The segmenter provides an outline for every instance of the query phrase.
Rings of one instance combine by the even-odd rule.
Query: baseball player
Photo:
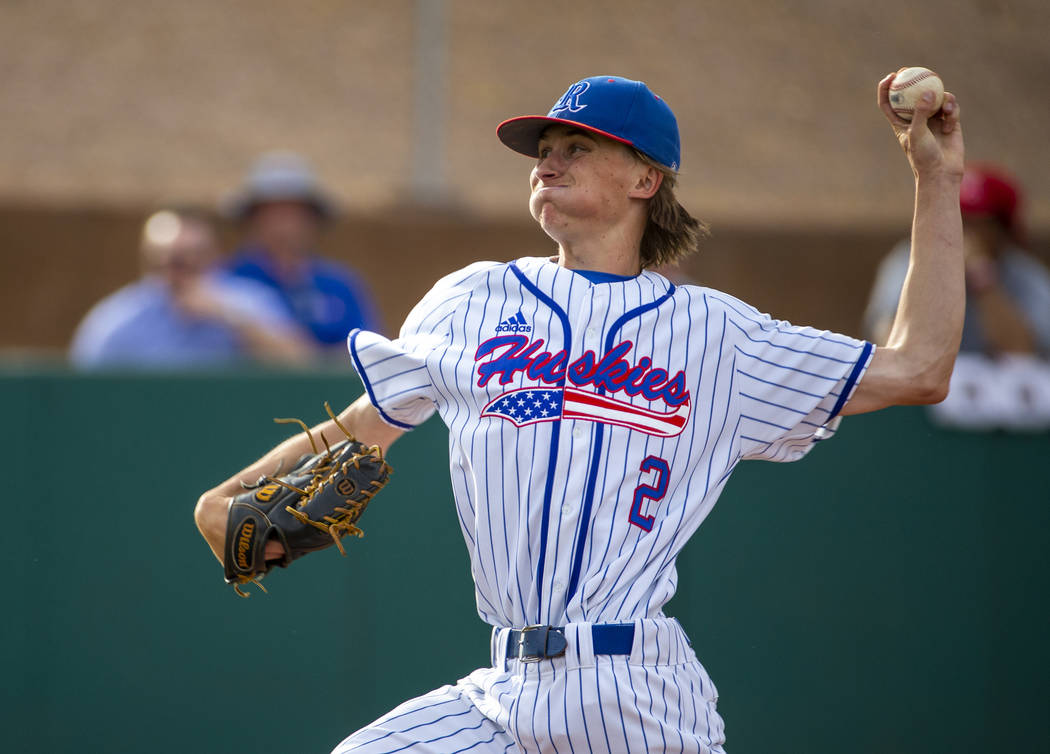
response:
[[[700,286],[676,286],[650,269],[694,251],[704,228],[677,203],[672,190],[681,155],[674,113],[643,83],[613,76],[588,77],[572,85],[546,116],[517,117],[499,125],[498,137],[512,149],[532,157],[530,212],[557,245],[556,256],[473,264],[440,280],[411,311],[395,341],[360,329],[349,334],[349,353],[367,391],[339,417],[361,439],[384,447],[437,411],[450,431],[450,467],[457,514],[469,552],[480,617],[492,625],[491,666],[404,704],[341,742],[335,752],[723,752],[724,727],[716,709],[717,692],[679,623],[661,611],[677,586],[676,556],[711,509],[740,459],[797,460],[835,431],[841,417],[897,404],[934,402],[944,397],[959,341],[963,307],[963,270],[958,194],[963,152],[957,100],[948,94],[941,112],[924,102],[910,124],[894,116],[888,104],[889,75],[878,85],[878,103],[895,131],[917,179],[911,268],[896,323],[886,347],[770,318],[731,296]],[[251,479],[304,451],[302,438],[287,441],[250,468],[200,498],[197,523],[221,559],[226,504],[242,479]]]

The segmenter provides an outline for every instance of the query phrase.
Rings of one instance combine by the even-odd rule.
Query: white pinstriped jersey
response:
[[[874,347],[853,338],[776,321],[727,294],[697,286],[676,286],[652,271],[626,281],[596,284],[546,258],[527,258],[511,263],[477,263],[441,279],[412,311],[395,341],[360,329],[349,334],[349,349],[370,397],[385,420],[403,429],[416,426],[437,410],[450,430],[450,465],[457,512],[469,551],[480,617],[495,626],[619,622],[658,617],[677,586],[675,557],[710,511],[735,465],[742,459],[796,460],[836,429],[838,413],[868,365]]]

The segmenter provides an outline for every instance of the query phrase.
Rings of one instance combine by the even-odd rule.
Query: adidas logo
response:
[[[495,333],[508,332],[518,332],[527,333],[532,331],[531,325],[527,324],[520,310],[518,313],[503,321],[495,328]]]

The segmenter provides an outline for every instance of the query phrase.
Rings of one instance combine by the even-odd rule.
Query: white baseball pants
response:
[[[631,655],[594,655],[589,623],[569,624],[564,628],[568,646],[563,656],[529,663],[506,659],[509,628],[495,628],[492,635],[492,667],[479,669],[460,681],[408,701],[341,742],[332,754],[395,754],[453,754],[457,752],[557,752],[563,754],[650,752],[689,752],[695,754],[724,754],[724,725],[716,710],[717,692],[705,669],[698,661],[681,626],[672,618],[636,620]]]

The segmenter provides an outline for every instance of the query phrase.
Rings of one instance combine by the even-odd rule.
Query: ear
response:
[[[641,162],[641,167],[645,170],[639,176],[637,181],[628,194],[629,198],[648,199],[652,198],[661,186],[664,176],[662,172],[656,168]]]

